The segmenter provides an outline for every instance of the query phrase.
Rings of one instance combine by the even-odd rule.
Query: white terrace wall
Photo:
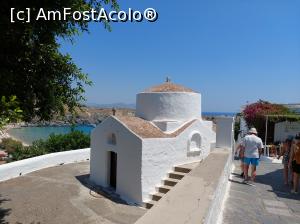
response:
[[[125,128],[123,124],[118,121],[113,117],[109,117],[92,131],[91,138],[91,150],[90,173],[90,180],[96,184],[106,187],[109,186],[109,157],[108,155],[110,151],[117,153],[117,168],[116,189],[116,193],[120,194],[122,198],[129,202],[138,202],[142,201],[141,188],[141,158],[142,142],[138,137],[126,128]],[[113,132],[116,137],[116,144],[114,145],[108,142],[109,137]]]
[[[142,169],[142,189],[143,201],[149,200],[149,193],[154,192],[155,186],[159,185],[161,181],[172,168],[174,165],[178,165],[186,163],[199,161],[207,157],[210,152],[211,144],[215,142],[215,133],[210,127],[212,126],[207,122],[199,121],[196,121],[188,128],[176,138],[145,139],[143,139]],[[197,134],[201,135],[200,149],[198,150],[194,148],[189,149],[189,146],[193,145],[190,140]]]
[[[1,165],[0,168],[0,181],[2,181],[17,177],[22,175],[42,169],[58,165],[84,161],[88,160],[90,157],[90,148],[82,149],[53,153],[22,160]]]

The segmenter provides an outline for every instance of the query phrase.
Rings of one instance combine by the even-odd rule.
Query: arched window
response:
[[[192,132],[190,136],[188,142],[188,155],[191,156],[195,156],[200,155],[201,147],[201,137],[200,133],[196,132]]]
[[[116,135],[114,133],[110,133],[108,136],[108,142],[107,140],[108,144],[115,145],[116,145],[117,141],[116,139]]]

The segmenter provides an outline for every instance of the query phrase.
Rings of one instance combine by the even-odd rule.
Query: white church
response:
[[[114,116],[110,116],[101,123],[92,131],[91,140],[90,179],[93,183],[105,187],[110,187],[115,189],[116,193],[128,202],[139,204],[149,200],[149,193],[153,192],[173,166],[202,160],[209,154],[216,141],[216,135],[213,129],[213,122],[202,120],[201,113],[201,94],[190,89],[170,82],[166,82],[160,85],[155,86],[137,94],[136,101],[136,117]]]

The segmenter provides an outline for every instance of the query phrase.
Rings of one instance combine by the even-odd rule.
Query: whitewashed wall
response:
[[[62,164],[66,164],[76,162],[87,161],[90,157],[90,148],[82,149],[53,153],[22,160],[1,165],[0,168],[0,181],[2,181],[17,177],[22,175],[42,169]]]
[[[143,146],[142,163],[142,193],[144,201],[148,200],[149,194],[150,193],[155,191],[155,186],[159,185],[161,181],[172,168],[174,165],[178,165],[191,162],[199,161],[207,157],[210,151],[211,144],[215,142],[215,132],[208,128],[208,126],[212,126],[208,122],[204,122],[199,120],[194,123],[176,138],[145,139],[144,138],[142,142]],[[188,150],[189,141],[191,137],[191,133],[200,133],[201,137],[201,146],[199,154],[196,151],[190,152]]]
[[[171,92],[170,92],[160,92],[156,93],[141,93],[137,94],[136,103],[136,116],[143,118],[143,119],[152,121],[154,120],[158,121],[162,120],[173,121],[185,121],[189,120],[193,118],[197,118],[201,113],[201,95],[198,93]]]
[[[113,117],[110,117],[92,130],[91,139],[90,180],[96,184],[106,187],[109,186],[109,164],[108,155],[109,151],[117,152],[117,165],[116,192],[122,196],[128,202],[142,202],[141,189],[141,156],[142,144],[141,140],[121,123]],[[110,133],[116,134],[116,145],[109,144],[107,140]]]
[[[166,133],[171,133],[177,130],[184,122],[180,121],[153,121],[152,123],[156,126],[162,131]]]
[[[225,164],[224,169],[219,179],[218,184],[213,196],[211,204],[209,210],[206,215],[205,219],[204,224],[213,224],[211,223],[218,224],[222,224],[222,218],[225,200],[226,200],[226,194],[228,194],[230,183],[229,179],[232,168],[232,155],[230,152],[229,155]]]
[[[290,136],[296,136],[296,134],[300,133],[300,122],[281,122],[275,124],[274,133],[274,141],[284,141]]]
[[[219,148],[223,148],[232,149],[233,145],[234,133],[234,118],[232,117],[217,117],[216,120],[216,147]]]

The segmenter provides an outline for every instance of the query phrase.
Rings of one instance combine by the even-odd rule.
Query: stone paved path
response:
[[[223,212],[223,219],[222,223],[227,224],[239,223],[240,224],[253,224],[257,223],[262,224],[300,224],[300,194],[296,195],[290,193],[290,188],[283,185],[282,168],[282,164],[278,164],[262,162],[258,168],[257,176],[255,186],[246,185],[242,183],[242,178],[238,175],[240,174],[239,163],[235,160],[235,168],[231,175],[230,182],[229,196],[225,202],[225,208]]]
[[[0,183],[0,224],[132,224],[146,212],[146,210],[138,207],[128,205],[121,200],[113,197],[103,192],[96,193],[94,188],[90,191],[91,186],[88,180],[88,174],[90,169],[89,162],[83,162],[58,166],[44,169],[34,172],[12,179]]]

